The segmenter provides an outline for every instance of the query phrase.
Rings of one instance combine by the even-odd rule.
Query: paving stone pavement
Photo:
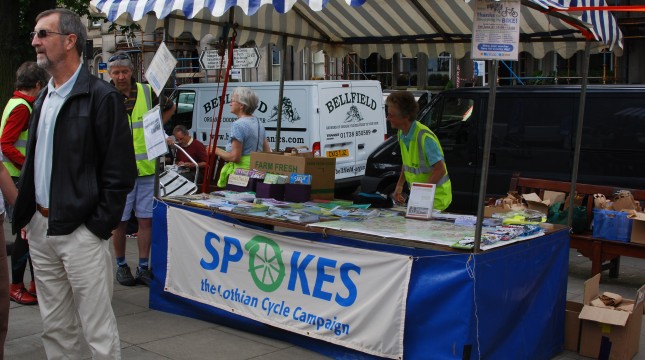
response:
[[[184,360],[188,359],[273,360],[327,359],[327,357],[276,339],[264,337],[208,322],[149,309],[148,304],[149,289],[141,285],[130,287],[122,286],[115,282],[113,304],[121,340],[122,358],[136,360],[161,359]],[[40,337],[42,326],[38,306],[24,306],[11,302],[9,321],[9,330],[5,346],[5,359],[9,360],[42,359],[46,358]],[[645,260],[626,258],[622,258],[620,276],[616,279],[609,278],[606,272],[602,274],[601,289],[617,293],[627,298],[633,298],[637,289],[645,283]],[[591,264],[589,260],[572,250],[570,256],[567,299],[582,302],[583,282],[589,277]],[[137,258],[136,239],[128,239],[126,257],[131,267],[135,269]],[[566,351],[553,358],[557,360],[568,360],[589,359],[572,352]],[[634,359],[645,359],[645,340],[641,332],[640,351]],[[11,243],[10,224],[5,223],[5,236]],[[91,354],[89,348],[84,344],[84,358],[91,359]]]

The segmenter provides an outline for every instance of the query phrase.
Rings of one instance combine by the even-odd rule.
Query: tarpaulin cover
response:
[[[252,40],[258,47],[274,44],[280,48],[283,35],[287,35],[286,43],[297,51],[307,48],[313,51],[324,50],[330,57],[342,57],[350,51],[364,59],[374,52],[388,59],[398,52],[411,58],[422,52],[433,58],[446,51],[459,60],[470,51],[473,11],[468,1],[368,0],[181,0],[93,0],[89,3],[94,11],[107,17],[109,21],[126,24],[136,21],[148,35],[158,28],[165,27],[171,37],[177,37],[184,33],[190,33],[199,41],[208,33],[218,39],[229,24],[239,24],[237,41],[240,45]],[[567,59],[584,49],[585,41],[578,28],[588,29],[597,41],[592,52],[608,49],[619,55],[622,53],[622,35],[612,14],[605,11],[561,12],[555,13],[548,10],[590,5],[605,5],[605,0],[523,0],[521,10],[520,51],[528,52],[538,59],[553,50]]]
[[[405,320],[404,359],[431,359],[550,359],[563,350],[564,322],[568,267],[569,242],[566,229],[542,237],[478,254],[412,248],[357,240],[314,233],[290,232],[280,234],[315,241],[407,255],[414,258],[410,280]],[[168,293],[164,289],[167,255],[167,206],[176,206],[191,211],[197,216],[206,216],[237,223],[237,220],[205,210],[165,203],[155,200],[153,219],[152,267],[154,278],[150,287],[150,308],[195,318],[290,342],[337,359],[373,359],[377,357],[287,331],[245,318],[232,313]]]

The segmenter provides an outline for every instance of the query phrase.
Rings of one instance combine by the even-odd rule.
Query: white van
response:
[[[284,85],[283,105],[280,138],[280,150],[291,147],[313,152],[317,156],[336,157],[336,179],[337,187],[356,187],[364,173],[368,155],[385,140],[386,122],[381,88],[379,81],[287,81]],[[186,126],[195,138],[208,145],[211,131],[215,132],[213,121],[217,119],[220,106],[224,106],[217,146],[224,147],[229,140],[231,124],[237,119],[230,111],[231,94],[236,86],[251,87],[259,96],[260,104],[254,114],[264,125],[271,148],[275,150],[279,91],[279,82],[248,82],[244,83],[229,83],[226,96],[221,97],[221,85],[210,83],[180,85],[175,98],[177,105],[176,113],[166,127],[169,132],[176,125],[181,124]]]

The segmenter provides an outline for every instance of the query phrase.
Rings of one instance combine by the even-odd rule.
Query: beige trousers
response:
[[[88,230],[85,225],[79,226],[73,233],[63,236],[47,236],[48,219],[36,211],[27,228],[30,250],[35,273],[39,304],[44,329],[42,339],[48,359],[78,359],[82,358],[80,338],[81,331],[91,350],[93,359],[120,359],[120,343],[116,320],[111,304],[113,285],[113,274],[112,263],[107,241],[100,239]]]

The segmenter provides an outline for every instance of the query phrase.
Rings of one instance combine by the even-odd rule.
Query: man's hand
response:
[[[403,192],[403,187],[401,186],[397,186],[393,194],[393,200],[398,204],[402,205],[406,203],[407,199]]]
[[[173,146],[175,142],[173,137],[167,137],[166,140],[166,144],[169,146]]]

